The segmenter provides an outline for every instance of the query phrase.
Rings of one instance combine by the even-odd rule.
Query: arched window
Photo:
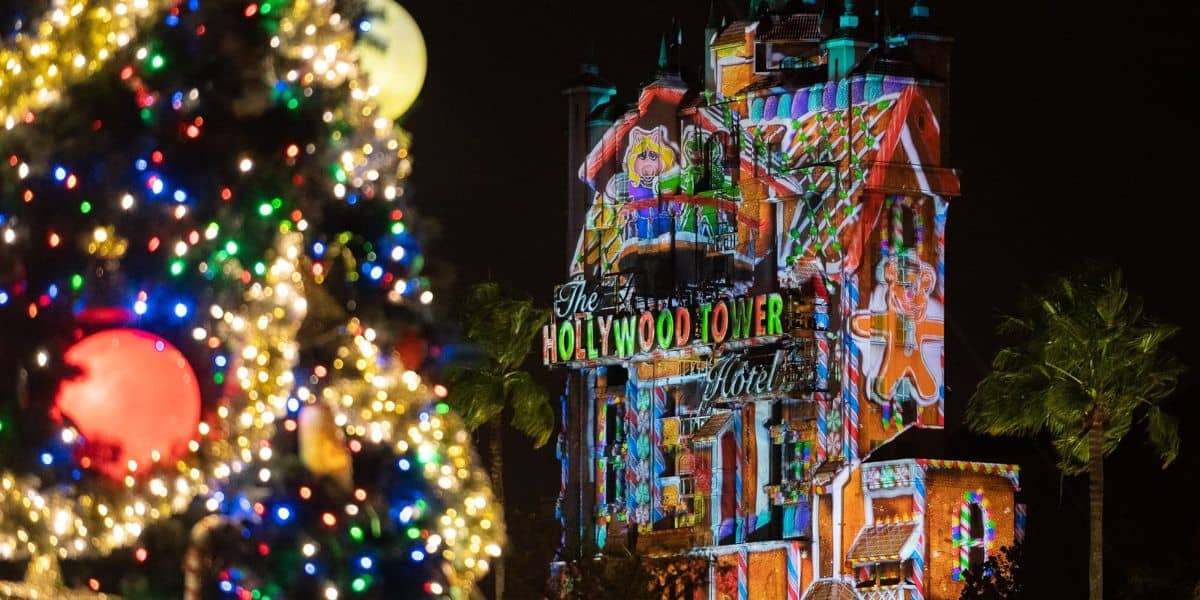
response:
[[[989,503],[983,495],[982,490],[964,492],[962,500],[957,503],[952,519],[952,542],[955,552],[952,576],[955,581],[961,580],[965,571],[982,566],[994,546],[995,530],[994,524],[990,519]]]
[[[982,506],[973,502],[970,506],[970,529],[967,541],[969,558],[969,562],[972,567],[976,567],[982,564],[986,559],[985,523],[986,523]]]

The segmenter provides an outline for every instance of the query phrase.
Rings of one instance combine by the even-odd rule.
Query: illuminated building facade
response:
[[[806,3],[754,2],[752,20],[708,25],[702,86],[687,85],[665,44],[658,74],[628,109],[611,103],[616,90],[589,69],[569,88],[569,278],[554,291],[553,319],[541,336],[544,363],[569,372],[560,445],[564,483],[559,505],[569,549],[632,545],[649,554],[698,556],[708,561],[707,599],[958,598],[964,571],[1022,536],[1024,508],[1014,503],[1019,471],[1011,465],[919,458],[880,457],[900,437],[944,426],[945,226],[950,201],[959,195],[959,175],[946,165],[950,39],[936,32],[928,6],[917,0],[901,26],[872,41],[852,2],[820,8]]]

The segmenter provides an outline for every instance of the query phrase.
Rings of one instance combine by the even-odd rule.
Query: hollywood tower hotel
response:
[[[628,107],[611,102],[616,90],[588,67],[565,92],[569,110],[568,275],[553,293],[553,319],[540,336],[544,362],[568,373],[559,450],[563,466],[560,508],[569,548],[585,553],[612,546],[634,546],[645,554],[681,556],[707,570],[705,599],[957,599],[965,572],[1023,535],[1023,507],[1014,503],[1019,471],[1012,465],[925,458],[895,451],[907,439],[944,426],[945,233],[950,202],[960,194],[958,174],[946,162],[950,39],[937,33],[936,16],[919,0],[883,25],[850,0],[818,4],[754,1],[748,20],[709,19],[701,86],[688,86],[664,44],[658,75]]]

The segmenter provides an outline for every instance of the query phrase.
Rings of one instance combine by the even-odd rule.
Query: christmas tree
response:
[[[423,379],[418,331],[430,321],[433,294],[422,267],[419,224],[410,201],[408,139],[394,122],[410,100],[396,82],[406,79],[379,66],[396,57],[374,31],[407,16],[389,1],[279,0],[33,0],[17,3],[0,21],[9,28],[0,55],[0,263],[0,579],[27,578],[23,584],[0,584],[0,597],[71,585],[140,598],[326,598],[465,597],[504,544],[501,517],[460,422],[442,401],[448,390]]]

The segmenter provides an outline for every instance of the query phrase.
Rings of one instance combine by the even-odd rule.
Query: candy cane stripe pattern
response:
[[[817,409],[817,450],[816,459],[818,463],[822,463],[826,460],[828,452],[827,392],[829,385],[829,341],[825,333],[817,330],[815,334],[817,351],[816,370],[816,382],[813,396]],[[815,320],[818,330],[828,327],[828,290],[823,280],[817,276],[813,276],[813,283],[814,293],[817,299],[815,304],[816,310]]]
[[[847,302],[843,308],[845,327],[843,335],[843,345],[846,353],[845,394],[845,413],[844,417],[846,460],[855,460],[858,456],[859,396],[859,381],[860,361],[857,349],[851,340],[850,329],[850,317],[857,308],[859,303],[858,278],[856,273],[850,273],[843,288]]]
[[[818,437],[817,452],[817,463],[823,463],[827,457],[828,440],[827,401],[825,394],[819,392],[813,395],[816,401],[817,415],[817,433]]]
[[[962,500],[958,503],[952,517],[952,545],[957,551],[957,562],[952,571],[953,580],[961,580],[964,574],[971,566],[970,555],[971,548],[982,547],[984,560],[993,552],[995,544],[995,525],[990,515],[990,503],[983,495],[982,490],[964,492]],[[974,538],[972,532],[972,506],[978,506],[982,517],[984,533],[982,539]]]
[[[199,600],[207,596],[203,587],[204,571],[207,566],[205,556],[210,556],[209,539],[214,530],[222,526],[234,527],[230,520],[220,514],[212,514],[200,519],[191,531],[189,546],[185,554],[183,567],[185,576],[184,600]]]
[[[654,424],[651,430],[652,435],[651,444],[652,451],[651,455],[653,461],[652,468],[654,489],[652,493],[652,522],[656,522],[663,517],[663,510],[658,483],[658,478],[662,476],[666,468],[665,459],[662,447],[662,423],[661,418],[666,410],[667,400],[665,387],[657,386],[652,389]]]
[[[801,589],[800,586],[801,560],[799,543],[793,541],[787,548],[787,600],[800,600]]]
[[[924,600],[924,594],[923,584],[924,568],[923,560],[920,551],[914,551],[910,557],[912,561],[912,581],[914,588],[912,596],[912,600]]]
[[[748,583],[747,579],[748,573],[748,554],[746,549],[743,547],[738,550],[738,600],[748,600]]]

